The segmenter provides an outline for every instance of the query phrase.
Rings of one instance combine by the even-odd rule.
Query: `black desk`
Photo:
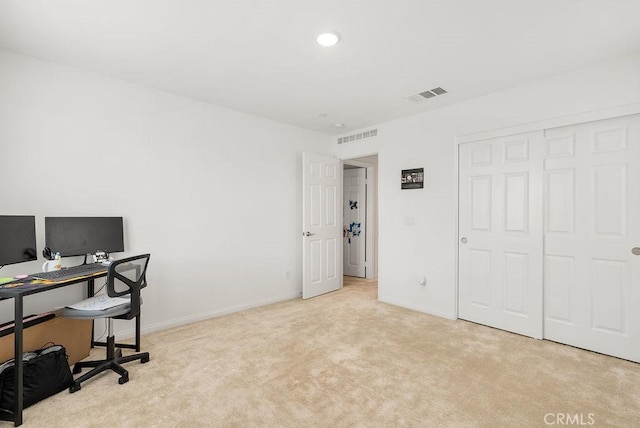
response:
[[[87,282],[88,294],[91,297],[94,293],[94,280],[107,275],[108,266],[104,266],[104,268],[96,272],[57,282],[52,281],[34,280],[32,279],[0,286],[0,300],[14,298],[14,320],[15,324],[14,339],[15,374],[16,396],[13,418],[14,426],[18,426],[22,424],[23,401],[23,392],[24,390],[23,379],[24,366],[22,358],[23,352],[23,300],[24,296],[40,293],[84,282]],[[139,349],[139,317],[136,320],[136,345]],[[102,345],[102,343],[94,342],[92,333],[92,345]],[[130,345],[127,347],[134,347],[134,345]]]

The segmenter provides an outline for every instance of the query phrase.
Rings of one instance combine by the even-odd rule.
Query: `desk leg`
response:
[[[94,279],[92,279],[94,278],[88,279],[87,284],[88,297],[93,297],[95,293]],[[91,322],[92,322],[91,333],[91,338],[90,347],[93,348],[94,346],[94,326],[95,320],[92,319]]]
[[[14,426],[18,426],[22,425],[23,398],[24,392],[23,377],[24,367],[22,355],[23,355],[23,296],[19,294],[14,297],[15,308],[14,309],[15,326],[14,335],[14,348],[15,366],[14,379],[16,390],[14,408]]]

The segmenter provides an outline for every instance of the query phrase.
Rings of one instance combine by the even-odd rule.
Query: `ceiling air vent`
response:
[[[372,130],[365,131],[350,135],[337,138],[337,144],[342,144],[360,140],[368,138],[377,136],[378,132],[377,129],[370,129]]]
[[[447,91],[441,87],[437,87],[426,91],[424,91],[418,94],[407,97],[410,100],[415,102],[424,101],[424,99],[428,99],[436,97],[447,93]]]
[[[430,91],[426,91],[419,93],[419,95],[426,99],[431,98],[437,96],[436,94]]]

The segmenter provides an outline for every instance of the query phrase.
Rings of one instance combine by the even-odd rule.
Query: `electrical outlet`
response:
[[[291,270],[286,270],[285,273],[285,280],[290,280],[291,278]]]

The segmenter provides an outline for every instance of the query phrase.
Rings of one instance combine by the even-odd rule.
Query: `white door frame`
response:
[[[379,156],[378,152],[373,154],[364,155],[353,158],[345,158],[341,159],[343,164],[366,168],[367,170],[367,192],[366,196],[367,200],[366,214],[365,221],[367,226],[365,231],[366,247],[366,279],[372,279],[377,278],[378,274],[378,254],[377,235],[378,229],[377,222],[378,214],[377,210],[378,204],[378,193],[377,178],[377,166],[371,163],[362,161],[357,159],[374,155]]]
[[[366,272],[367,268],[366,257],[367,231],[368,231],[366,215],[367,213],[367,169],[362,167],[354,167],[343,163],[343,202],[342,206],[343,212],[343,275],[362,278],[366,278]],[[355,206],[350,205],[355,202]],[[357,226],[357,230],[353,229]],[[355,196],[355,201],[352,200]]]

